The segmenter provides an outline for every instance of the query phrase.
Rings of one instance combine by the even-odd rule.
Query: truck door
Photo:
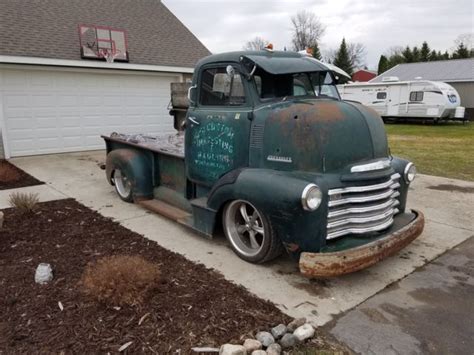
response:
[[[186,170],[188,179],[202,185],[211,186],[224,174],[240,167],[248,166],[248,155],[250,124],[249,116],[252,111],[248,93],[247,82],[240,74],[237,65],[223,64],[203,67],[198,75],[197,86],[197,102],[189,109],[186,124],[185,150]]]

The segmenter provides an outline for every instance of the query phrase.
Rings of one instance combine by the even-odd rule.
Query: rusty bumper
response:
[[[337,276],[357,271],[368,267],[378,262],[383,259],[396,253],[408,245],[422,233],[424,226],[424,217],[421,212],[415,210],[411,211],[417,216],[411,222],[399,229],[373,242],[357,247],[337,252],[321,253],[312,253],[304,252],[301,254],[299,262],[300,272],[307,277],[328,277]]]

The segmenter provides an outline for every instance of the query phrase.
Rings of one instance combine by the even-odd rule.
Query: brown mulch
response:
[[[132,341],[126,352],[134,353],[151,352],[162,353],[174,352],[179,349],[185,354],[194,346],[217,346],[230,341],[237,341],[243,336],[291,320],[271,303],[255,297],[243,288],[225,280],[220,274],[190,261],[178,254],[169,251],[91,210],[72,199],[41,203],[33,214],[23,215],[13,209],[6,209],[4,226],[0,233],[0,353],[95,353],[116,352],[123,344]],[[96,303],[83,294],[79,281],[86,265],[103,257],[117,254],[124,255],[138,255],[160,266],[162,278],[161,285],[141,307],[125,306],[117,309]],[[50,284],[41,286],[34,282],[35,268],[41,262],[52,263],[55,277]],[[139,326],[138,320],[148,314]],[[57,302],[65,307],[62,312]]]
[[[14,165],[5,160],[0,160],[0,190],[10,189],[23,187],[37,185],[44,183],[33,177]]]

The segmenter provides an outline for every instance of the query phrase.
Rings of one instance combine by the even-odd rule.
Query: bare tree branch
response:
[[[365,46],[361,43],[349,43],[348,46],[348,51],[351,63],[354,69],[355,68],[361,68],[365,66],[366,50]]]
[[[366,58],[366,50],[365,46],[361,43],[347,43],[347,49],[351,65],[355,69],[364,67],[366,64],[365,60]],[[325,50],[324,58],[326,62],[332,63],[336,57],[338,52],[335,48],[331,48]]]
[[[246,43],[243,47],[244,50],[261,50],[265,48],[265,47],[269,42],[266,40],[258,36],[255,37],[255,38],[247,42]]]
[[[293,26],[293,36],[292,40],[293,48],[296,51],[304,50],[305,49],[314,47],[319,41],[325,32],[325,26],[315,14],[304,10],[299,12],[294,16],[291,17],[291,21]]]

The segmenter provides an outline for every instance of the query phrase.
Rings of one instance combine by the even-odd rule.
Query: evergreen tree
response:
[[[413,62],[419,62],[420,60],[420,51],[417,46],[414,46],[412,50]]]
[[[431,51],[426,41],[425,40],[422,44],[422,46],[420,52],[420,61],[425,62],[429,60],[430,58],[430,53]]]
[[[449,60],[450,58],[450,56],[447,50],[446,50],[444,54],[443,53],[442,57],[444,60]]]
[[[346,72],[350,75],[352,75],[353,71],[353,69],[346,42],[344,37],[334,59],[333,64],[340,68]]]
[[[453,52],[453,57],[454,59],[458,59],[469,58],[470,54],[469,51],[466,47],[462,41],[458,46],[454,53]]]
[[[408,46],[403,50],[402,55],[403,57],[405,62],[408,63],[414,62],[413,61],[413,54],[409,46]]]
[[[389,63],[387,58],[385,55],[381,55],[379,60],[378,67],[378,75],[379,75],[388,70],[389,66]]]
[[[429,61],[436,61],[440,59],[440,57],[439,57],[437,52],[435,51],[437,50],[432,50],[429,56]]]
[[[323,60],[322,59],[321,53],[319,47],[317,43],[315,43],[315,44],[312,48],[312,56],[317,59],[319,60]]]

